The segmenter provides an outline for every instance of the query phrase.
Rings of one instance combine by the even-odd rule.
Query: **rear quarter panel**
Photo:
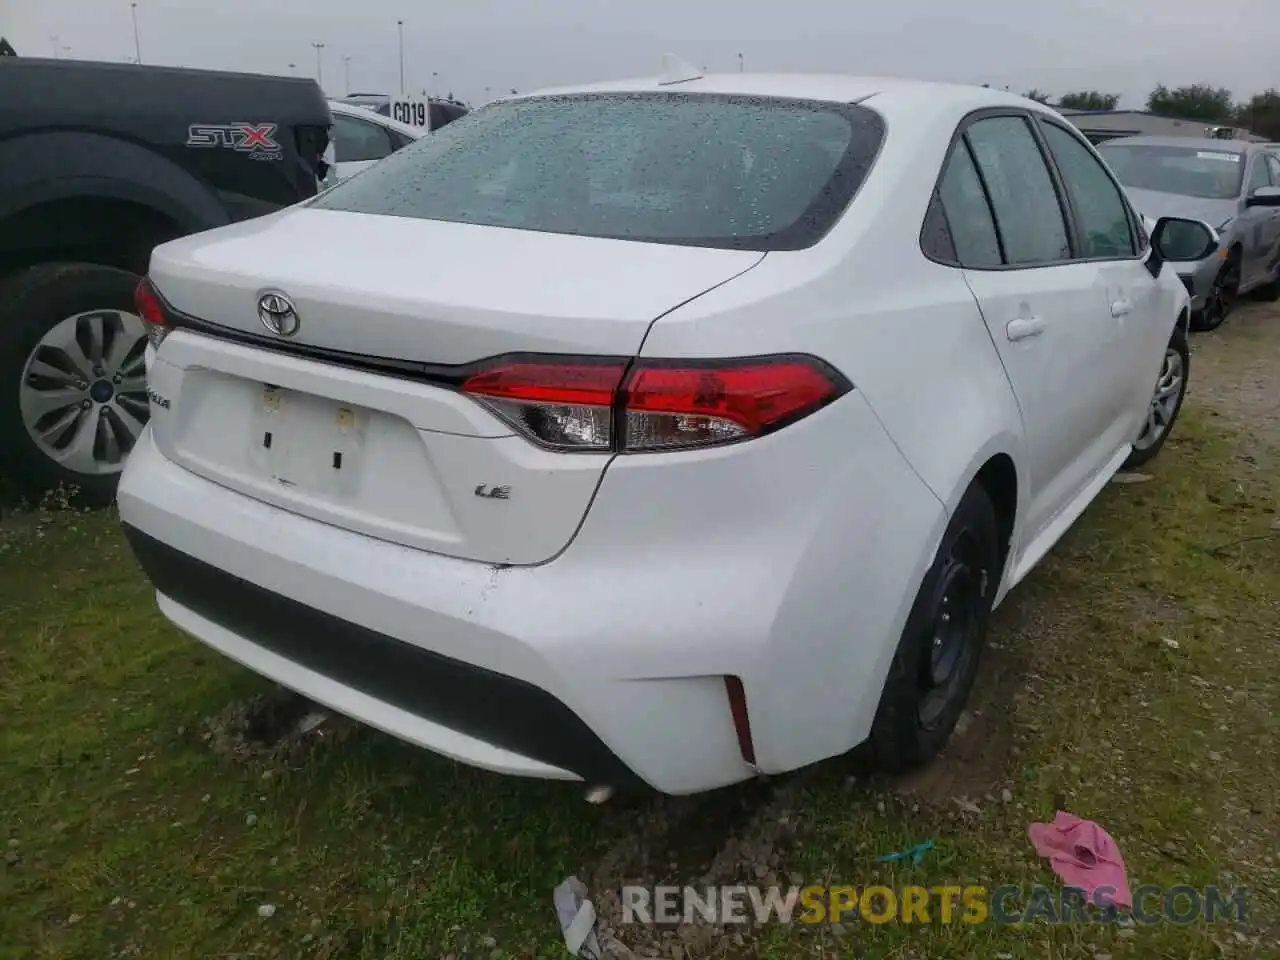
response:
[[[969,108],[963,104],[934,108],[924,94],[887,114],[888,135],[873,170],[843,218],[823,240],[808,250],[769,253],[757,267],[656,321],[641,350],[647,356],[730,356],[792,351],[810,352],[835,365],[855,384],[909,464],[950,513],[982,463],[997,452],[1022,462],[1022,423],[1016,400],[981,314],[960,270],[931,262],[921,252],[919,239],[924,216],[954,128]]]

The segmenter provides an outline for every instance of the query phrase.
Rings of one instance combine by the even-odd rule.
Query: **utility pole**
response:
[[[130,2],[133,28],[135,43],[135,56],[137,64],[142,64],[137,16],[137,2]]]
[[[404,47],[403,40],[403,30],[404,20],[397,20],[398,33],[399,53],[399,68],[400,90],[401,98],[405,95]]]
[[[316,51],[317,75],[317,82],[323,90],[322,67],[322,56],[321,52],[326,45],[322,42],[311,42]]]
[[[50,35],[50,40],[53,51],[53,56],[55,59],[59,59],[59,38],[55,35]]]
[[[350,96],[351,92],[350,75],[350,68],[351,56],[344,55],[341,59],[342,59],[344,66],[344,78],[346,95]]]

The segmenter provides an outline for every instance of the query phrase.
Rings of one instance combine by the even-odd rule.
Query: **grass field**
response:
[[[1194,391],[1174,437],[1143,483],[1113,486],[998,612],[974,705],[948,753],[927,770],[899,780],[866,774],[855,757],[695,799],[633,798],[595,809],[571,786],[504,779],[455,765],[335,718],[308,734],[277,737],[298,715],[263,682],[174,631],[161,619],[110,512],[26,511],[0,520],[0,800],[5,860],[0,872],[0,957],[565,957],[551,902],[552,887],[572,872],[586,879],[607,923],[614,921],[620,883],[1056,884],[1025,838],[1026,825],[1062,807],[1103,824],[1120,843],[1133,883],[1247,886],[1245,924],[1129,926],[876,925],[615,931],[636,952],[672,957],[1214,958],[1280,956],[1280,441],[1280,312],[1252,306],[1220,332],[1195,339]],[[935,843],[920,865],[881,864],[877,855],[929,839]]]

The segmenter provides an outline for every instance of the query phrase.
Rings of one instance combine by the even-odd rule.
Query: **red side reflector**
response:
[[[738,676],[727,675],[724,679],[733,721],[741,754],[744,760],[753,767],[757,764],[749,723],[744,685]]]

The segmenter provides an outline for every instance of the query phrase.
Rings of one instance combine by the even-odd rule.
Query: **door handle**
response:
[[[1006,334],[1009,341],[1016,342],[1040,335],[1045,330],[1045,324],[1042,319],[1033,316],[1029,317],[1017,318],[1008,322],[1006,326]]]
[[[1116,318],[1122,317],[1130,313],[1133,308],[1132,302],[1127,298],[1122,298],[1113,302],[1111,306],[1111,315]]]

